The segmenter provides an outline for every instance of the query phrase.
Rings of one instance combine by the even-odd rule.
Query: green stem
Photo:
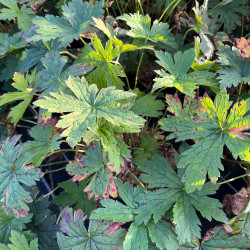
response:
[[[76,59],[78,57],[74,55],[67,51],[63,51],[61,52],[60,53],[60,54],[64,54],[68,55],[73,58]]]
[[[173,0],[164,10],[162,14],[159,19],[159,23],[161,20],[164,16],[167,11],[176,0]]]
[[[186,38],[187,34],[191,31],[195,31],[195,29],[193,28],[191,28],[187,30],[184,35],[184,41]]]
[[[238,102],[242,91],[243,81],[242,81],[239,87],[239,90],[237,100],[236,102]]]
[[[145,187],[141,181],[129,170],[129,174],[131,175],[132,179],[134,179],[136,183],[142,186],[144,190],[145,188]]]
[[[55,162],[41,165],[38,167],[45,167],[55,165],[64,163],[68,163],[68,161],[58,161],[60,162]]]
[[[51,191],[42,197],[46,197],[49,196],[53,193],[58,189],[61,187],[59,186],[58,186]]]
[[[81,36],[80,38],[81,42],[85,45],[86,45],[86,43],[82,38]]]
[[[232,178],[228,180],[223,182],[222,182],[217,183],[221,185],[222,184],[223,184],[234,181],[235,180],[248,176],[250,176],[249,172],[248,174],[246,174],[233,178]]]
[[[137,0],[139,4],[142,14],[143,16],[144,14],[144,13],[141,2],[140,0]]]
[[[22,118],[19,120],[30,123],[37,125],[37,123],[33,121]]]
[[[233,162],[237,164],[250,164],[250,162],[246,161],[237,161],[226,159],[222,159],[230,162]]]
[[[85,153],[85,151],[83,150],[67,149],[59,149],[61,150],[57,150],[47,155],[47,157],[51,156],[53,154],[63,152],[81,152]]]
[[[44,175],[50,173],[57,172],[65,169],[66,167],[67,166],[63,167],[58,169],[47,171],[44,173]]]

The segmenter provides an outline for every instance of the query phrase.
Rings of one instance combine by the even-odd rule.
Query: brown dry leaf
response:
[[[242,188],[239,192],[233,195],[229,194],[225,195],[225,196],[222,203],[223,205],[223,211],[229,216],[233,214],[234,215],[238,215],[242,210],[248,202],[247,198],[248,198],[247,190],[244,188]]]

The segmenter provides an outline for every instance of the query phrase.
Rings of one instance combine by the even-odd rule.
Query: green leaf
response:
[[[0,208],[0,242],[6,244],[10,242],[9,239],[10,235],[13,230],[19,231],[20,232],[26,228],[25,224],[29,222],[31,220],[32,214],[30,214],[26,217],[21,217],[17,219],[13,214],[12,211],[8,211],[10,212],[7,214],[4,208]],[[0,202],[1,206],[3,205]]]
[[[134,38],[142,38],[150,41],[155,43],[160,42],[169,45],[173,47],[177,47],[175,43],[174,38],[169,35],[171,30],[169,29],[169,25],[166,23],[162,23],[157,20],[154,21],[151,28],[151,19],[149,15],[148,14],[144,16],[143,16],[138,13],[134,13],[136,14],[125,14],[117,18],[118,20],[122,20],[126,22],[126,24],[132,29],[126,34]]]
[[[51,249],[55,250],[59,249],[56,240],[56,234],[59,230],[59,225],[55,224],[56,223],[56,219],[55,215],[52,215],[48,216],[51,211],[48,208],[50,205],[48,198],[41,197],[37,200],[36,197],[39,192],[38,188],[36,187],[31,190],[31,195],[34,200],[33,202],[29,204],[30,211],[33,215],[31,221],[25,226],[37,235],[40,250],[41,249]]]
[[[19,33],[16,33],[12,36],[10,36],[6,33],[0,33],[0,55],[5,55],[3,54],[8,53],[21,48],[25,47],[27,44],[21,37],[21,32],[17,32]]]
[[[22,5],[21,9],[19,9],[18,4],[17,6],[16,0],[0,0],[1,3],[7,7],[2,9],[1,8],[0,19],[4,20],[8,19],[9,20],[13,20],[11,19],[17,18],[18,28],[24,31],[28,31],[30,26],[31,26],[31,18],[32,20],[35,16],[35,13],[37,13],[30,8],[29,7],[28,9],[26,5]]]
[[[18,90],[20,90],[18,92],[14,92],[3,94],[0,98],[0,106],[14,102],[19,100],[23,100],[18,105],[12,108],[8,116],[9,119],[10,117],[15,126],[21,118],[32,100],[34,92],[31,86],[35,80],[35,72],[34,72],[30,75],[26,74],[26,77],[20,73],[15,72],[13,79],[14,83],[11,85]]]
[[[155,100],[155,98],[153,95],[147,94],[149,95],[146,95],[137,99],[131,109],[134,112],[139,115],[154,117],[157,117],[162,115],[162,112],[158,111],[163,109],[165,105],[164,104],[161,100]]]
[[[31,166],[27,166],[26,163],[30,160],[31,156],[30,154],[26,154],[22,155],[22,145],[15,145],[21,136],[14,136],[13,138],[8,138],[1,144],[0,149],[0,199],[4,198],[4,208],[5,206],[8,212],[11,209],[16,217],[23,216],[27,216],[28,206],[24,203],[28,203],[32,202],[32,198],[28,192],[24,190],[20,183],[24,184],[28,186],[32,186],[37,183],[34,181],[39,181],[40,177],[44,174],[39,170]]]
[[[89,216],[92,211],[96,208],[97,204],[95,200],[89,200],[87,196],[84,192],[83,190],[85,189],[87,185],[84,181],[80,181],[78,186],[77,182],[72,182],[72,180],[67,180],[69,181],[65,181],[58,184],[60,187],[64,189],[65,190],[58,195],[52,200],[52,203],[62,206],[63,208],[67,206],[71,206],[75,205],[74,208],[75,211],[79,209],[81,209],[85,214]]]
[[[230,33],[235,29],[236,25],[239,26],[241,25],[241,19],[238,13],[245,16],[249,14],[249,8],[246,4],[245,1],[232,1],[228,3],[224,4],[221,4],[221,2],[217,0],[209,2],[209,6],[210,8],[208,11],[209,14],[216,18],[218,18],[219,22],[221,22],[224,24],[223,29],[228,33]]]
[[[57,239],[60,249],[66,248],[74,250],[79,249],[103,249],[105,250],[114,249],[114,250],[121,246],[125,236],[125,229],[119,229],[120,223],[115,223],[110,221],[90,220],[89,226],[87,231],[85,227],[84,222],[86,218],[81,210],[75,211],[73,215],[73,209],[68,207],[63,210],[60,222],[61,232],[57,234]]]
[[[178,249],[179,247],[179,245],[177,240],[177,236],[174,232],[170,224],[162,220],[161,220],[155,224],[151,219],[148,224],[148,229],[151,240],[155,243],[158,248],[163,249]]]
[[[154,78],[155,83],[152,90],[156,90],[160,88],[167,87],[174,87],[180,91],[194,98],[195,91],[193,90],[197,89],[197,85],[206,85],[208,86],[215,85],[213,78],[216,74],[206,71],[196,71],[189,73],[188,72],[193,63],[195,57],[195,53],[194,49],[189,49],[183,53],[179,51],[174,55],[174,61],[169,53],[161,51],[156,51],[156,56],[159,60],[155,61],[160,65],[170,73],[168,73],[164,70],[156,70],[155,72],[161,76],[161,78]]]
[[[137,156],[133,158],[133,163],[137,165],[140,165],[144,163],[147,159],[151,159],[153,154],[160,154],[160,151],[155,150],[159,147],[159,145],[156,138],[155,138],[153,134],[149,135],[149,136],[143,131],[141,134],[141,148],[136,149],[134,153]]]
[[[71,89],[75,96],[61,93],[50,93],[55,98],[46,97],[33,103],[36,105],[46,109],[50,112],[54,112],[58,113],[65,112],[72,112],[68,114],[61,117],[63,118],[57,123],[57,127],[66,128],[62,134],[62,136],[66,136],[71,147],[75,146],[80,141],[82,137],[86,137],[86,130],[95,131],[97,128],[97,120],[103,118],[111,124],[117,126],[121,125],[126,126],[133,132],[138,132],[144,123],[144,119],[134,114],[133,112],[118,106],[118,101],[134,96],[133,93],[117,90],[113,87],[104,88],[99,91],[96,85],[88,85],[88,84],[83,76],[81,80],[78,78],[69,77],[68,81],[66,81],[67,86]]]
[[[136,226],[142,224],[140,223],[148,224],[152,214],[156,224],[173,205],[173,212],[174,222],[176,225],[176,231],[178,235],[179,244],[183,244],[186,242],[191,242],[193,234],[200,238],[200,221],[196,213],[196,209],[200,212],[202,216],[210,221],[213,219],[226,223],[227,219],[224,212],[220,209],[222,206],[217,199],[206,197],[214,193],[219,188],[211,183],[206,183],[201,190],[191,193],[187,193],[187,191],[183,185],[179,176],[168,164],[164,158],[156,155],[150,160],[149,160],[139,167],[141,171],[146,172],[140,176],[140,179],[149,184],[149,188],[161,188],[154,191],[148,191],[144,194],[139,195],[137,199],[144,200],[145,204],[138,209],[138,215],[134,218]]]
[[[123,245],[124,250],[128,250],[132,249],[137,250],[143,249],[147,250],[148,248],[148,243],[147,230],[145,226],[144,225],[136,226],[132,223],[129,228],[128,232],[126,235]]]
[[[205,97],[201,103],[203,110],[199,112],[199,119],[186,116],[170,117],[163,119],[159,122],[163,130],[173,132],[177,141],[182,141],[190,139],[200,139],[189,149],[181,154],[181,158],[178,164],[178,168],[186,168],[183,180],[186,184],[186,191],[191,192],[197,188],[200,190],[205,181],[207,174],[214,183],[220,175],[219,169],[223,170],[223,166],[220,159],[222,158],[223,146],[226,145],[233,155],[236,160],[238,156],[242,159],[249,161],[249,157],[250,141],[247,135],[244,134],[244,130],[247,130],[250,126],[249,116],[244,116],[249,110],[248,100],[237,103],[231,108],[228,114],[228,110],[231,105],[229,101],[229,96],[225,90],[223,90],[217,94],[213,104],[213,102],[210,97]]]
[[[48,125],[44,127],[40,125],[37,125],[31,128],[30,135],[36,140],[34,141],[28,141],[24,144],[23,153],[32,153],[32,158],[31,156],[30,162],[34,164],[34,166],[38,166],[41,164],[48,152],[52,152],[60,147],[60,141],[58,141],[60,138],[60,134],[55,134],[51,139],[51,135],[54,129],[53,125]]]
[[[124,84],[119,77],[124,77],[122,66],[118,63],[115,62],[115,61],[119,54],[118,48],[114,48],[111,40],[107,41],[105,48],[102,45],[101,41],[96,36],[92,39],[92,43],[94,50],[88,45],[84,46],[82,54],[78,56],[76,62],[86,64],[92,66],[96,68],[86,77],[87,81],[91,84],[97,84],[99,89],[111,86],[115,86],[116,88],[121,89]]]
[[[229,223],[230,227],[227,225],[223,225],[219,227],[213,229],[212,234],[213,232],[212,237],[207,240],[204,241],[201,245],[201,247],[208,249],[228,248],[237,249],[245,249],[249,247],[250,235],[250,216],[249,212],[247,213],[242,213],[232,219],[231,219]],[[228,227],[230,229],[231,226],[231,230],[227,230]]]
[[[104,2],[103,0],[99,1],[94,4],[86,2],[83,3],[81,0],[73,0],[62,7],[63,12],[62,13],[63,17],[54,16],[49,14],[44,17],[40,17],[38,16],[32,20],[33,24],[37,25],[36,34],[32,36],[29,40],[33,41],[37,41],[42,39],[44,41],[50,41],[48,40],[59,38],[63,45],[66,46],[71,43],[74,39],[78,40],[80,37],[80,33],[82,33],[89,30],[89,24],[93,23],[92,17],[98,18],[102,15],[104,11],[102,9]]]
[[[25,73],[33,67],[36,66],[37,72],[41,70],[43,66],[42,65],[41,58],[45,57],[46,53],[49,51],[55,51],[53,52],[59,51],[59,52],[63,50],[63,47],[62,47],[60,42],[56,39],[46,43],[44,43],[41,41],[29,45],[29,49],[28,47],[23,54],[18,66],[18,71],[22,73],[22,74]]]
[[[90,200],[94,196],[96,200],[101,198],[107,199],[110,195],[116,198],[117,196],[117,189],[114,182],[113,175],[112,171],[108,167],[107,163],[103,162],[100,144],[95,144],[97,145],[93,148],[90,147],[86,153],[81,159],[76,161],[77,162],[72,162],[67,165],[66,169],[70,175],[74,175],[73,181],[80,181],[92,175],[93,175],[89,184],[84,190],[84,192],[87,192]]]
[[[219,57],[219,62],[225,67],[222,69],[217,71],[219,74],[218,79],[220,79],[220,87],[221,89],[226,88],[228,88],[232,86],[237,87],[241,82],[248,83],[249,85],[250,79],[250,62],[249,58],[245,58],[240,56],[240,51],[239,51],[233,47],[232,49],[228,46],[221,46],[219,51],[217,54]]]
[[[65,82],[68,78],[70,76],[76,76],[85,74],[88,71],[92,69],[92,67],[88,66],[82,66],[78,64],[74,64],[69,67],[65,70],[63,72],[63,69],[67,62],[67,57],[60,57],[60,56],[59,52],[55,51],[48,51],[50,52],[46,53],[45,58],[42,58],[41,61],[43,65],[46,69],[44,69],[40,72],[38,81],[37,82],[36,86],[38,89],[43,91],[42,95],[44,95],[49,96],[51,92],[57,92],[62,91],[68,93],[67,88]]]
[[[11,244],[8,244],[8,248],[6,245],[0,244],[0,248],[3,250],[21,250],[25,249],[30,250],[38,250],[38,240],[36,239],[32,240],[29,245],[26,237],[21,233],[17,231],[12,230],[11,232],[11,236],[10,238]]]

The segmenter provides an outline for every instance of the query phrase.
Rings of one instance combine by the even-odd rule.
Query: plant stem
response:
[[[37,125],[37,123],[33,121],[26,119],[22,118],[19,120],[30,123]]]
[[[250,164],[250,162],[246,161],[236,161],[227,159],[223,159],[223,160],[236,163],[241,164]]]
[[[60,54],[64,54],[68,55],[73,58],[76,59],[78,57],[74,55],[67,51],[63,51],[61,52],[60,53]]]
[[[173,0],[164,10],[162,14],[159,19],[159,23],[161,20],[164,16],[167,11],[176,0]]]
[[[144,13],[141,2],[140,0],[137,0],[139,4],[142,14],[143,16],[144,14]]]
[[[238,102],[241,94],[243,83],[243,81],[242,81],[239,87],[239,90],[237,100],[236,102]]]
[[[53,193],[58,189],[61,187],[59,185],[51,191],[42,197],[46,197],[49,196]]]
[[[65,169],[66,167],[67,166],[63,167],[58,169],[47,171],[44,173],[44,175],[50,173],[57,172]]]
[[[85,153],[85,151],[83,150],[69,149],[59,149],[61,150],[57,150],[51,153],[46,156],[47,157],[51,156],[53,154],[61,152],[81,152]]]
[[[223,184],[234,181],[235,180],[242,178],[246,176],[250,176],[249,172],[248,174],[240,175],[242,176],[235,177],[223,182],[222,182],[217,183],[221,185],[222,184]]]
[[[144,190],[145,188],[145,187],[141,181],[129,170],[129,173],[134,180],[135,180],[137,184],[141,185],[143,188]]]
[[[185,41],[187,34],[191,31],[195,31],[195,29],[193,28],[188,29],[186,32],[185,32],[183,40],[184,39]]]
[[[55,162],[41,165],[38,167],[45,167],[55,165],[64,163],[68,163],[68,161],[58,161],[60,162]]]
[[[80,38],[81,42],[85,45],[86,45],[86,43],[82,38],[81,36]]]

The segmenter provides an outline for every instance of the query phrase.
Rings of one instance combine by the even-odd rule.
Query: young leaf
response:
[[[95,209],[97,205],[95,200],[89,200],[87,196],[83,191],[87,185],[84,181],[80,181],[78,186],[77,182],[72,182],[72,180],[67,180],[69,181],[65,181],[58,184],[60,187],[64,189],[65,190],[58,195],[52,200],[52,203],[62,206],[63,208],[67,206],[71,206],[75,205],[74,208],[75,211],[81,209],[85,214],[89,216],[91,212]]]
[[[156,224],[173,205],[173,212],[174,222],[176,225],[176,231],[178,235],[179,244],[183,244],[186,242],[191,242],[193,234],[200,238],[200,230],[199,226],[201,224],[195,210],[198,210],[202,216],[209,220],[215,219],[226,223],[227,219],[224,213],[220,208],[223,206],[216,199],[207,197],[207,195],[214,194],[218,187],[210,183],[206,183],[201,190],[189,194],[184,188],[180,178],[168,164],[164,158],[156,155],[150,160],[149,160],[139,167],[145,174],[140,175],[140,179],[149,184],[149,188],[161,188],[153,192],[149,191],[144,194],[145,195],[138,196],[138,199],[142,199],[147,203],[138,209],[138,214],[135,218],[135,224],[139,225],[143,222],[147,224],[152,214]]]
[[[59,148],[60,144],[59,140],[61,135],[57,134],[55,134],[51,139],[51,135],[54,129],[53,125],[48,125],[44,127],[40,125],[36,125],[31,129],[30,134],[35,140],[36,141],[28,141],[24,144],[23,153],[32,153],[32,158],[31,156],[30,162],[34,164],[34,166],[38,166],[41,164],[48,152],[52,152],[57,149]]]
[[[154,117],[157,117],[162,115],[162,112],[158,111],[163,109],[165,105],[164,104],[161,100],[155,100],[155,97],[152,95],[145,95],[145,96],[138,98],[135,102],[131,109],[134,112],[139,115]]]
[[[24,31],[28,31],[30,26],[31,26],[31,19],[35,17],[35,10],[34,12],[31,8],[27,8],[26,5],[22,5],[21,9],[20,10],[18,6],[16,0],[0,0],[1,3],[7,7],[2,9],[1,8],[0,19],[4,20],[8,19],[9,20],[13,20],[11,19],[17,18],[18,28]]]
[[[243,37],[242,37],[239,39],[236,38],[237,46],[237,48],[241,50],[242,51],[241,56],[244,57],[250,58],[250,45],[248,40],[247,40]]]
[[[125,229],[119,229],[120,224],[112,222],[106,221],[94,220],[90,220],[89,226],[87,231],[84,224],[86,217],[81,210],[75,211],[73,212],[72,208],[66,207],[63,212],[60,221],[61,231],[63,232],[57,233],[57,239],[60,249],[66,248],[75,249],[99,249],[108,250],[112,249],[116,250],[120,246],[121,246],[125,236]]]
[[[83,180],[91,175],[93,175],[89,184],[84,190],[84,192],[87,192],[90,200],[94,196],[96,200],[102,198],[107,199],[110,195],[117,198],[117,190],[114,181],[112,172],[104,162],[102,158],[101,147],[100,149],[100,144],[95,144],[97,145],[93,148],[90,147],[86,153],[81,159],[76,161],[77,162],[72,162],[68,164],[66,169],[70,175],[74,175],[73,181],[79,181]]]
[[[34,83],[35,79],[35,71],[30,75],[26,74],[26,77],[20,73],[15,72],[13,79],[14,83],[11,85],[18,90],[20,90],[18,92],[14,92],[3,94],[0,98],[0,106],[14,102],[19,100],[23,100],[18,105],[12,108],[11,107],[11,111],[7,117],[12,119],[10,120],[16,125],[23,115],[25,111],[30,103],[33,97],[34,92],[35,92],[31,86]]]
[[[219,169],[224,170],[220,160],[222,158],[223,146],[226,145],[233,155],[235,159],[239,156],[241,159],[249,161],[250,140],[247,135],[244,134],[244,130],[246,130],[250,127],[249,116],[243,116],[249,111],[249,100],[244,100],[234,105],[231,109],[228,115],[227,114],[231,104],[229,101],[229,96],[225,90],[223,90],[216,95],[214,103],[212,101],[210,97],[205,97],[201,103],[204,110],[199,112],[200,119],[193,118],[188,115],[184,116],[170,117],[161,120],[159,123],[164,131],[171,131],[175,135],[176,141],[181,141],[191,139],[200,139],[189,149],[181,154],[181,158],[178,164],[178,168],[186,168],[183,179],[186,183],[186,191],[191,192],[197,188],[200,190],[205,181],[207,174],[214,183],[220,175]]]
[[[30,245],[28,242],[25,236],[21,233],[17,231],[12,230],[11,232],[11,236],[10,238],[11,244],[8,244],[8,247],[2,244],[0,244],[0,249],[5,250],[21,250],[25,249],[30,250],[37,250],[38,248],[38,239],[35,239],[30,242]]]
[[[104,2],[103,0],[99,1],[94,4],[86,2],[83,3],[82,0],[72,0],[69,4],[62,7],[63,12],[62,13],[63,17],[60,17],[52,15],[47,15],[44,17],[40,17],[38,16],[31,21],[39,27],[36,30],[36,34],[28,40],[35,41],[41,40],[46,41],[50,41],[48,40],[59,38],[63,45],[66,46],[71,43],[75,39],[80,39],[80,33],[89,30],[88,24],[93,23],[92,17],[98,18],[102,15],[104,11],[102,9]]]
[[[233,86],[237,87],[241,82],[248,83],[250,82],[250,60],[249,58],[241,57],[239,51],[236,50],[238,49],[232,48],[232,49],[228,46],[221,46],[219,51],[217,54],[219,57],[219,62],[224,66],[226,66],[222,69],[217,71],[219,74],[218,79],[220,79],[220,87],[221,89],[226,88]]]
[[[169,29],[169,25],[166,23],[162,23],[157,20],[154,21],[151,28],[151,19],[149,15],[148,14],[144,16],[143,16],[138,13],[134,13],[136,14],[125,14],[117,18],[118,20],[122,20],[126,22],[129,27],[131,27],[131,30],[126,34],[134,38],[142,38],[150,41],[155,43],[160,42],[169,45],[173,47],[176,47],[176,45],[173,37],[169,36],[171,30]]]
[[[95,84],[90,85],[89,86],[84,77],[80,78],[82,79],[70,77],[66,82],[67,86],[71,89],[75,96],[61,93],[50,93],[55,98],[46,97],[33,103],[36,105],[46,109],[50,112],[55,112],[59,113],[64,112],[72,112],[68,114],[61,117],[63,118],[57,123],[57,127],[66,128],[62,134],[62,136],[66,136],[69,143],[73,148],[82,137],[86,137],[86,131],[89,130],[94,132],[97,128],[97,119],[103,118],[111,124],[117,126],[121,125],[126,126],[133,132],[138,132],[144,123],[144,119],[136,115],[131,111],[128,110],[128,108],[124,109],[118,105],[117,101],[134,96],[134,93],[117,90],[113,87],[104,88],[99,91]]]
[[[25,40],[21,38],[21,32],[17,32],[19,33],[16,33],[12,36],[10,36],[6,33],[1,33],[0,36],[0,55],[4,55],[6,53],[11,52],[18,49],[25,47],[27,44]]]
[[[15,145],[21,136],[14,136],[14,137],[6,139],[0,146],[0,199],[4,198],[4,207],[6,207],[7,211],[12,210],[14,215],[17,217],[22,216],[27,216],[29,208],[25,203],[29,203],[32,202],[32,198],[28,192],[24,190],[20,183],[30,186],[35,185],[35,181],[39,181],[39,178],[42,177],[43,173],[37,169],[36,169],[31,166],[27,166],[26,163],[31,159],[31,154],[27,154],[21,155],[22,151],[22,145]]]
[[[88,45],[84,46],[83,50],[83,54],[79,55],[76,61],[77,63],[81,63],[90,65],[96,68],[86,77],[87,81],[91,84],[97,84],[99,89],[111,86],[115,86],[116,88],[121,89],[124,84],[119,77],[124,77],[124,73],[120,64],[115,62],[115,61],[119,54],[118,48],[114,48],[111,39],[107,43],[104,49],[101,42],[95,34],[92,43],[94,50]]]
[[[188,72],[193,63],[195,57],[195,53],[194,49],[189,49],[183,53],[179,51],[174,55],[174,62],[171,56],[168,52],[156,51],[156,56],[159,60],[155,61],[160,65],[170,73],[168,73],[164,70],[156,70],[155,72],[161,76],[161,78],[154,78],[155,83],[152,90],[156,90],[160,88],[167,87],[174,87],[180,91],[184,93],[193,97],[195,93],[194,90],[197,89],[197,85],[205,85],[210,86],[215,84],[213,78],[216,74],[206,71],[196,71],[189,73]]]

